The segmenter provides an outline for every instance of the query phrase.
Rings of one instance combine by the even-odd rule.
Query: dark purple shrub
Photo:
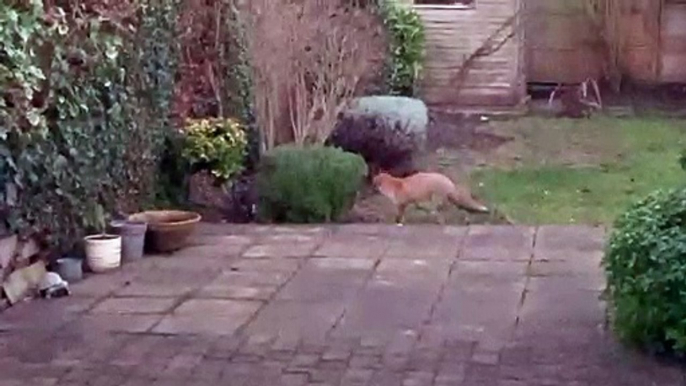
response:
[[[338,147],[345,151],[358,154],[363,157],[369,168],[371,175],[381,170],[386,171],[397,176],[405,176],[415,172],[413,157],[418,148],[417,141],[413,135],[404,131],[399,124],[392,126],[382,119],[368,116],[358,116],[346,115],[339,120],[334,130],[326,142],[327,146]]]

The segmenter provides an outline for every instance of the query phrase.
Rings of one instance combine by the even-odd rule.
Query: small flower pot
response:
[[[120,235],[102,234],[86,236],[84,240],[86,260],[90,269],[96,273],[102,273],[120,267],[121,263],[122,243],[122,239]]]
[[[56,268],[56,272],[65,280],[70,283],[78,282],[83,278],[83,274],[82,265],[83,261],[80,259],[68,257],[58,259],[55,263]]]
[[[122,237],[122,262],[125,263],[141,259],[143,257],[144,251],[145,238],[147,229],[147,223],[144,221],[131,221],[119,220],[117,221],[113,221],[109,224],[114,233]]]

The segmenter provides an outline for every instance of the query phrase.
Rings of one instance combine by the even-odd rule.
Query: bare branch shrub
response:
[[[250,22],[248,29],[255,98],[256,120],[262,131],[263,149],[268,150],[281,143],[292,141],[300,145],[308,143],[323,143],[334,128],[338,115],[362,88],[361,80],[381,70],[385,48],[385,39],[381,23],[374,14],[360,5],[330,0],[251,0],[249,7]]]

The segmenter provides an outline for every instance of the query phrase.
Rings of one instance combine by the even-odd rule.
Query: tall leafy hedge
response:
[[[183,180],[178,174],[169,176],[168,171],[186,172],[183,166],[174,162],[179,150],[167,151],[176,141],[180,101],[194,101],[195,89],[179,89],[179,59],[185,58],[180,47],[184,31],[179,26],[181,4],[190,5],[194,0],[123,0],[119,2],[104,2],[100,0],[67,0],[56,3],[40,0],[9,0],[0,3],[0,219],[13,231],[46,230],[52,237],[52,241],[67,248],[88,230],[103,227],[103,213],[137,210],[156,201],[167,187],[178,187]],[[242,119],[249,118],[249,93],[235,91],[250,84],[248,79],[238,77],[245,72],[234,41],[224,36],[240,37],[235,27],[237,19],[233,0],[213,0],[207,7],[212,7],[214,21],[219,16],[222,45],[217,46],[217,58],[238,63],[212,75],[224,82],[237,78],[236,86],[220,88],[234,91],[231,97],[239,107],[229,112]],[[169,155],[163,163],[165,151]]]
[[[33,228],[47,231],[66,245],[88,229],[103,227],[102,213],[115,209],[116,204],[137,206],[153,189],[157,155],[163,131],[168,127],[156,117],[163,114],[165,96],[155,97],[165,82],[159,78],[169,65],[167,59],[157,60],[158,65],[152,67],[151,51],[143,51],[145,44],[159,38],[150,30],[147,36],[134,33],[137,25],[125,15],[134,3],[123,2],[119,13],[113,12],[104,17],[102,10],[77,1],[67,2],[63,7],[49,6],[38,0],[27,2],[3,2],[0,6],[0,38],[3,42],[0,63],[0,89],[4,90],[0,104],[0,151],[3,167],[0,171],[2,198],[6,219],[14,230]]]

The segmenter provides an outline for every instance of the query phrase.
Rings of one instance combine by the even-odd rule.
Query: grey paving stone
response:
[[[264,242],[266,243],[256,244],[249,247],[243,252],[242,257],[247,258],[265,259],[270,258],[300,258],[310,256],[319,244],[315,242]]]
[[[303,338],[323,338],[326,334],[335,324],[343,313],[345,305],[337,302],[319,303],[306,303],[291,301],[274,301],[262,309],[257,316],[247,327],[247,334],[260,334],[278,337],[298,339]]]
[[[166,316],[154,327],[153,332],[168,334],[198,334],[221,335],[231,335],[240,327],[247,323],[261,306],[259,302],[216,299],[190,299],[177,307],[171,315]]]
[[[161,314],[170,311],[175,307],[177,300],[172,298],[159,298],[133,297],[131,298],[113,298],[107,299],[95,306],[91,312],[94,313],[121,314]]]
[[[322,244],[314,253],[315,256],[324,257],[358,258],[369,259],[377,259],[382,257],[388,248],[388,240],[378,235],[367,235],[361,234],[347,235],[340,235],[337,233],[322,242]]]
[[[533,241],[536,229],[528,227],[500,226],[472,226],[469,231],[460,258],[464,260],[480,260],[495,261],[499,260],[508,261],[526,261],[530,260],[533,253]]]

